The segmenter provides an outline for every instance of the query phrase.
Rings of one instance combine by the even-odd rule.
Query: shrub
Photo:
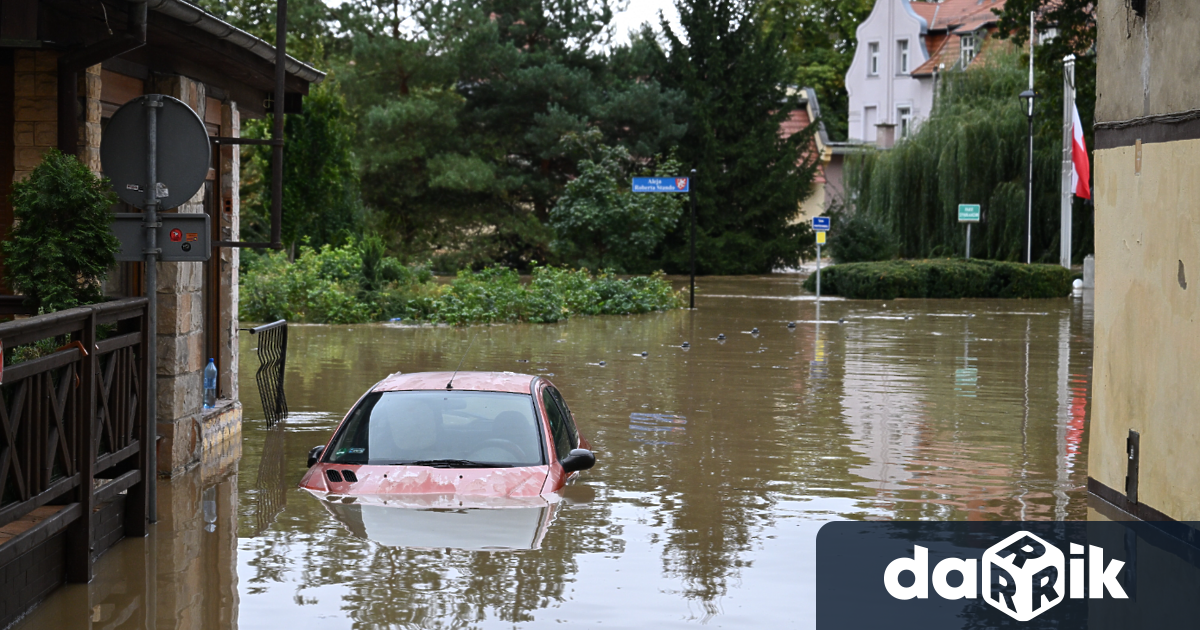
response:
[[[13,290],[28,297],[26,303],[48,313],[103,300],[102,284],[108,269],[114,262],[120,244],[111,231],[112,216],[109,209],[117,200],[107,180],[99,178],[73,156],[51,149],[27,179],[14,184],[12,196],[14,224],[4,248],[8,284]]]
[[[240,318],[247,321],[269,321],[280,319],[303,322],[345,324],[395,319],[460,324],[500,322],[556,322],[574,315],[627,314],[682,307],[682,301],[661,274],[620,279],[607,272],[592,275],[589,271],[535,266],[531,280],[524,282],[515,270],[489,267],[477,272],[462,270],[449,285],[438,284],[426,266],[406,266],[383,254],[380,243],[370,238],[342,246],[302,247],[294,263],[282,252],[273,252],[248,260],[241,284]]]
[[[906,260],[839,264],[822,270],[822,293],[855,299],[936,298],[1052,298],[1066,296],[1071,292],[1072,271],[1056,265],[1040,264],[1029,265],[1009,262],[985,260],[937,259],[933,260]],[[805,289],[815,291],[815,274],[805,281]]]
[[[837,263],[890,260],[899,254],[899,242],[888,228],[880,220],[871,218],[864,213],[848,213],[844,212],[834,215],[834,224],[829,236],[831,254]]]

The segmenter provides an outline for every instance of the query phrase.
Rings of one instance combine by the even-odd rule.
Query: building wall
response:
[[[1094,391],[1089,442],[1089,477],[1110,489],[1124,494],[1127,469],[1126,439],[1131,429],[1140,433],[1138,503],[1179,520],[1200,520],[1200,502],[1195,491],[1200,485],[1200,392],[1195,385],[1200,379],[1200,334],[1200,115],[1200,81],[1200,47],[1179,44],[1200,33],[1200,4],[1190,0],[1151,0],[1145,19],[1134,14],[1125,0],[1100,0],[1098,7],[1098,59],[1095,170],[1096,254]]]
[[[854,141],[877,141],[875,125],[897,125],[897,107],[910,107],[914,126],[929,115],[933,98],[932,82],[915,79],[908,74],[899,74],[898,40],[909,41],[909,72],[929,59],[923,41],[923,34],[927,28],[925,21],[914,12],[908,0],[877,0],[872,13],[857,29],[857,46],[854,58],[846,76],[846,85],[849,96],[849,140]],[[877,76],[868,76],[870,42],[878,42],[880,47],[880,69]],[[867,108],[875,108],[874,120],[869,119]]]
[[[57,145],[57,52],[49,50],[18,49],[14,51],[14,84],[15,88],[14,119],[14,168],[13,181],[23,181],[40,162],[44,153]]]

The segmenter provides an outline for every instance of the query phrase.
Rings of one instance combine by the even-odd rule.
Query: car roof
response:
[[[452,372],[444,372],[394,373],[381,381],[371,390],[377,392],[431,390],[447,391],[446,385],[453,379],[453,391],[486,391],[530,394],[532,384],[536,376],[507,372],[478,372],[460,371],[456,375]]]

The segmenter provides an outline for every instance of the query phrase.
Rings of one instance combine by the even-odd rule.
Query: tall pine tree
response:
[[[680,162],[696,169],[697,211],[697,272],[707,274],[766,273],[783,265],[794,265],[811,245],[811,231],[803,224],[793,224],[801,201],[811,192],[815,171],[815,158],[808,149],[814,129],[782,139],[779,125],[798,104],[796,91],[787,84],[794,75],[780,30],[765,28],[753,0],[677,0],[682,34],[663,24],[670,51],[663,85],[683,91],[689,102],[688,129],[679,147]],[[686,217],[667,240],[663,257],[667,270],[685,272],[689,263],[689,224]]]

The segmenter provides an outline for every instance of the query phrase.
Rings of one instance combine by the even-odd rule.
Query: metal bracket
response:
[[[153,223],[148,223],[142,222],[142,226],[146,228],[158,228],[162,226],[162,221],[157,221]]]
[[[146,255],[152,254],[157,256],[160,255],[162,250],[159,248],[155,248],[153,249],[143,249],[142,252],[145,256]]]

